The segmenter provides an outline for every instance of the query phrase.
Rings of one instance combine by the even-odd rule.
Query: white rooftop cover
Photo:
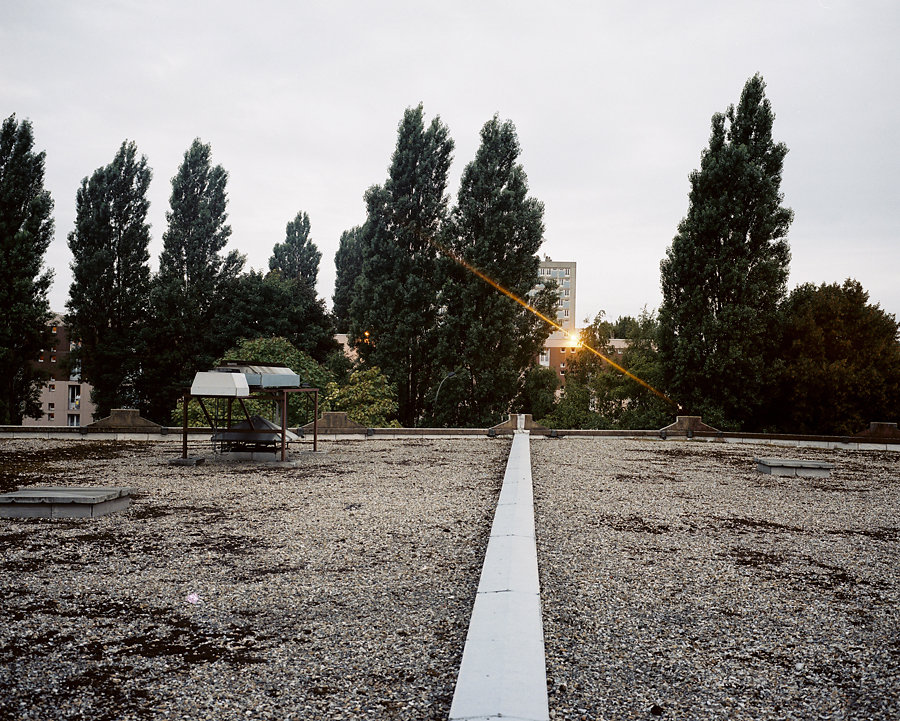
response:
[[[191,395],[200,396],[247,397],[251,394],[246,377],[243,373],[235,373],[211,371],[197,372],[191,387]]]

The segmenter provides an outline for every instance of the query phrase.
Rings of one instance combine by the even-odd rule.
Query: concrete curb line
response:
[[[529,435],[527,431],[517,431],[514,436],[478,588],[450,712],[450,721],[469,721],[498,719],[528,721],[549,721],[549,712],[535,534]]]

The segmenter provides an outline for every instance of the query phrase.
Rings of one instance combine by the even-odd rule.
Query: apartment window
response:
[[[565,268],[564,273],[565,276],[569,276],[570,274],[570,268]]]
[[[45,360],[44,356],[42,353],[39,357],[38,362],[43,363]]]
[[[55,325],[54,324],[51,328],[52,335],[53,334],[57,334],[58,330],[57,326]]]
[[[55,417],[55,413],[53,412],[48,412],[47,417],[48,415],[48,420],[53,420]]]
[[[48,404],[48,408],[50,409],[54,409],[55,407],[55,403],[53,402],[49,402]]]
[[[563,293],[564,297],[569,297],[570,293],[570,292],[569,288],[564,288]]]
[[[80,426],[80,414],[68,414],[67,419],[67,425],[71,427],[75,427]]]
[[[70,385],[68,391],[68,408],[72,410],[80,408],[80,385]]]
[[[564,312],[564,317],[568,318],[569,316],[569,309],[565,309]]]
[[[545,349],[540,352],[539,362],[543,365],[549,365],[549,352]]]
[[[56,384],[54,383],[49,383],[48,389],[50,390],[48,391],[55,391],[56,389]]]
[[[50,361],[51,363],[55,363],[57,362],[57,358],[56,355],[51,355],[50,357]]]

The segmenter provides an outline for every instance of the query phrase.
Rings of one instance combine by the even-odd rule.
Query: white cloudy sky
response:
[[[759,71],[776,114],[775,136],[790,147],[784,173],[785,203],[795,210],[790,285],[858,279],[885,310],[900,315],[900,141],[900,4],[896,0],[606,1],[583,2],[383,0],[379,2],[184,0],[130,1],[0,0],[0,115],[32,120],[38,149],[47,151],[46,184],[55,199],[56,236],[45,261],[57,272],[50,305],[63,310],[70,281],[67,236],[74,223],[74,196],[82,178],[110,161],[124,138],[134,140],[155,172],[151,188],[152,264],[156,268],[173,174],[195,136],[212,144],[214,161],[228,169],[232,246],[247,255],[249,267],[262,268],[298,209],[310,214],[313,239],[323,253],[318,291],[330,302],[334,279],[333,258],[341,231],[364,221],[363,193],[368,186],[384,181],[403,109],[423,101],[427,119],[440,114],[457,144],[449,191],[455,196],[462,167],[474,157],[480,128],[495,112],[516,123],[532,194],[545,203],[546,242],[542,251],[555,259],[578,261],[578,319],[604,311],[612,318],[660,304],[659,263],[687,207],[688,177],[708,139],[710,116],[737,101],[745,80]]]

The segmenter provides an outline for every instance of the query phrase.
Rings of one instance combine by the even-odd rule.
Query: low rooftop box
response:
[[[240,373],[244,375],[251,390],[275,389],[280,388],[296,388],[300,386],[300,377],[288,367],[280,364],[265,364],[243,361],[226,361],[225,364],[216,369],[217,372],[230,373]]]
[[[245,397],[250,396],[250,390],[246,376],[238,372],[203,371],[196,374],[190,390],[192,396]]]

